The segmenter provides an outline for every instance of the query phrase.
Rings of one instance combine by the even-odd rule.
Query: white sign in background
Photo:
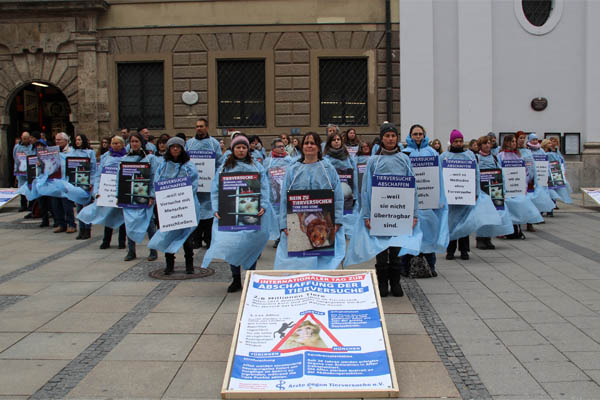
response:
[[[449,205],[476,205],[476,176],[475,161],[469,160],[451,160],[447,159],[442,162],[444,185],[446,198]]]
[[[428,156],[424,157],[411,157],[411,163],[416,182],[418,205],[418,209],[437,209],[440,205],[440,189],[439,166],[439,160],[437,156]]]
[[[374,236],[393,236],[410,235],[412,231],[414,212],[415,178],[411,176],[381,175],[373,175],[372,180],[371,209],[370,222],[371,227],[370,234]]]
[[[525,162],[522,160],[502,160],[502,167],[503,177],[505,188],[505,197],[509,198],[527,194],[527,180]]]
[[[548,187],[549,168],[549,164],[548,159],[546,155],[540,155],[534,155],[535,166],[537,179],[537,185],[544,187]]]
[[[189,177],[181,177],[162,181],[154,183],[155,191],[155,196],[160,224],[159,231],[164,232],[198,226],[197,222],[194,197],[192,183]]]
[[[108,166],[103,168],[101,175],[97,194],[100,195],[96,201],[98,206],[118,208],[117,201],[117,185],[119,166]]]
[[[214,151],[196,150],[189,150],[188,152],[190,159],[196,166],[198,174],[198,187],[197,192],[201,192],[203,193],[210,192],[211,183],[215,175],[215,166],[216,154]]]

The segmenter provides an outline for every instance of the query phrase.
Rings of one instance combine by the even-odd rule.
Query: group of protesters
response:
[[[342,133],[337,125],[327,125],[325,142],[318,133],[308,132],[302,135],[281,135],[272,141],[270,153],[265,149],[260,137],[233,131],[229,145],[209,135],[207,119],[197,119],[195,137],[189,138],[182,134],[152,138],[146,128],[133,132],[126,129],[111,137],[102,139],[98,155],[91,147],[85,134],[76,134],[73,140],[63,132],[54,137],[63,161],[61,179],[51,179],[43,173],[30,183],[21,175],[16,177],[22,194],[20,210],[41,216],[41,227],[50,226],[49,215],[53,217],[55,233],[76,233],[74,209],[76,205],[80,239],[89,239],[92,225],[104,225],[104,235],[100,249],[109,248],[113,230],[119,230],[118,247],[127,249],[126,261],[136,259],[136,243],[141,243],[148,235],[149,261],[157,260],[159,250],[165,254],[165,275],[175,273],[175,255],[183,246],[186,272],[192,275],[194,250],[206,245],[202,267],[207,267],[213,259],[222,259],[231,265],[232,281],[227,292],[241,291],[241,269],[254,269],[268,241],[272,240],[276,249],[274,269],[323,270],[364,263],[374,258],[380,296],[402,296],[401,276],[412,276],[412,269],[426,268],[426,276],[436,277],[436,253],[446,253],[446,259],[453,260],[457,249],[462,260],[469,260],[469,236],[475,233],[477,249],[494,249],[493,238],[526,239],[520,225],[530,232],[547,217],[552,217],[558,200],[569,204],[571,189],[566,180],[559,188],[539,181],[535,160],[557,161],[565,175],[565,161],[555,140],[539,140],[535,133],[506,135],[499,147],[494,133],[489,133],[466,146],[461,131],[451,130],[448,147],[444,152],[440,139],[430,140],[424,127],[417,124],[412,126],[404,146],[396,126],[388,121],[381,125],[379,135],[372,143],[360,140],[355,129],[351,128]],[[118,166],[123,162],[147,163],[150,170],[150,182],[155,183],[177,178],[189,178],[194,194],[196,226],[162,232],[159,228],[152,183],[147,207],[133,208],[110,207],[100,204],[99,183],[104,170]],[[373,183],[382,176],[415,177],[416,163],[425,159],[434,160],[439,173],[438,185],[439,201],[426,207],[419,206],[419,184],[415,185],[411,232],[396,236],[372,235]],[[333,252],[326,255],[292,256],[288,251],[287,193],[293,191],[328,190],[333,192],[334,208],[332,231]],[[219,211],[219,181],[222,173],[258,173],[260,184],[260,206],[255,212],[261,223],[253,230],[228,231],[218,229]],[[525,167],[527,192],[504,198],[500,208],[479,183],[486,171],[499,170],[512,160]],[[474,204],[458,204],[447,200],[444,188],[443,165],[458,162],[473,162],[476,179]],[[88,191],[73,186],[65,175],[64,159],[74,156],[90,158],[92,183]],[[213,177],[207,190],[199,191],[199,171],[189,154],[200,151],[215,155]],[[35,155],[47,145],[38,132],[24,132],[13,153]],[[268,179],[273,170],[284,171],[279,180]]]

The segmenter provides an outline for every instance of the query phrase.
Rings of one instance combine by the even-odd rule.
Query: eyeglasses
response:
[[[285,146],[283,145],[276,145],[275,148],[285,148]]]

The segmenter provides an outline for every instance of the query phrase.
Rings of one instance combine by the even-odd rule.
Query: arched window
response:
[[[522,0],[522,5],[523,11],[527,19],[532,25],[540,27],[544,25],[550,16],[553,6],[553,0]]]
[[[514,0],[514,10],[517,19],[523,28],[528,32],[535,35],[543,35],[548,33],[554,29],[561,18],[564,0]]]

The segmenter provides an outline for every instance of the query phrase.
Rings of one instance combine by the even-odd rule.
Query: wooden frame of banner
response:
[[[584,187],[580,188],[582,195],[582,206],[585,207],[585,197],[589,194],[585,191],[595,191],[600,190],[600,188],[582,188]],[[598,203],[593,199],[597,206]]]
[[[399,388],[386,325],[381,298],[378,290],[374,290],[377,302],[388,360],[392,385],[392,389],[354,390],[318,390],[310,391],[306,390],[284,391],[238,391],[228,390],[239,332],[239,328],[251,275],[255,273],[268,276],[280,277],[308,273],[336,276],[354,275],[362,273],[371,274],[374,289],[378,286],[377,278],[374,270],[335,270],[331,271],[311,270],[254,270],[247,271],[240,300],[231,347],[220,396],[224,399],[261,399],[290,398],[304,399],[317,398],[393,398],[399,396]]]

